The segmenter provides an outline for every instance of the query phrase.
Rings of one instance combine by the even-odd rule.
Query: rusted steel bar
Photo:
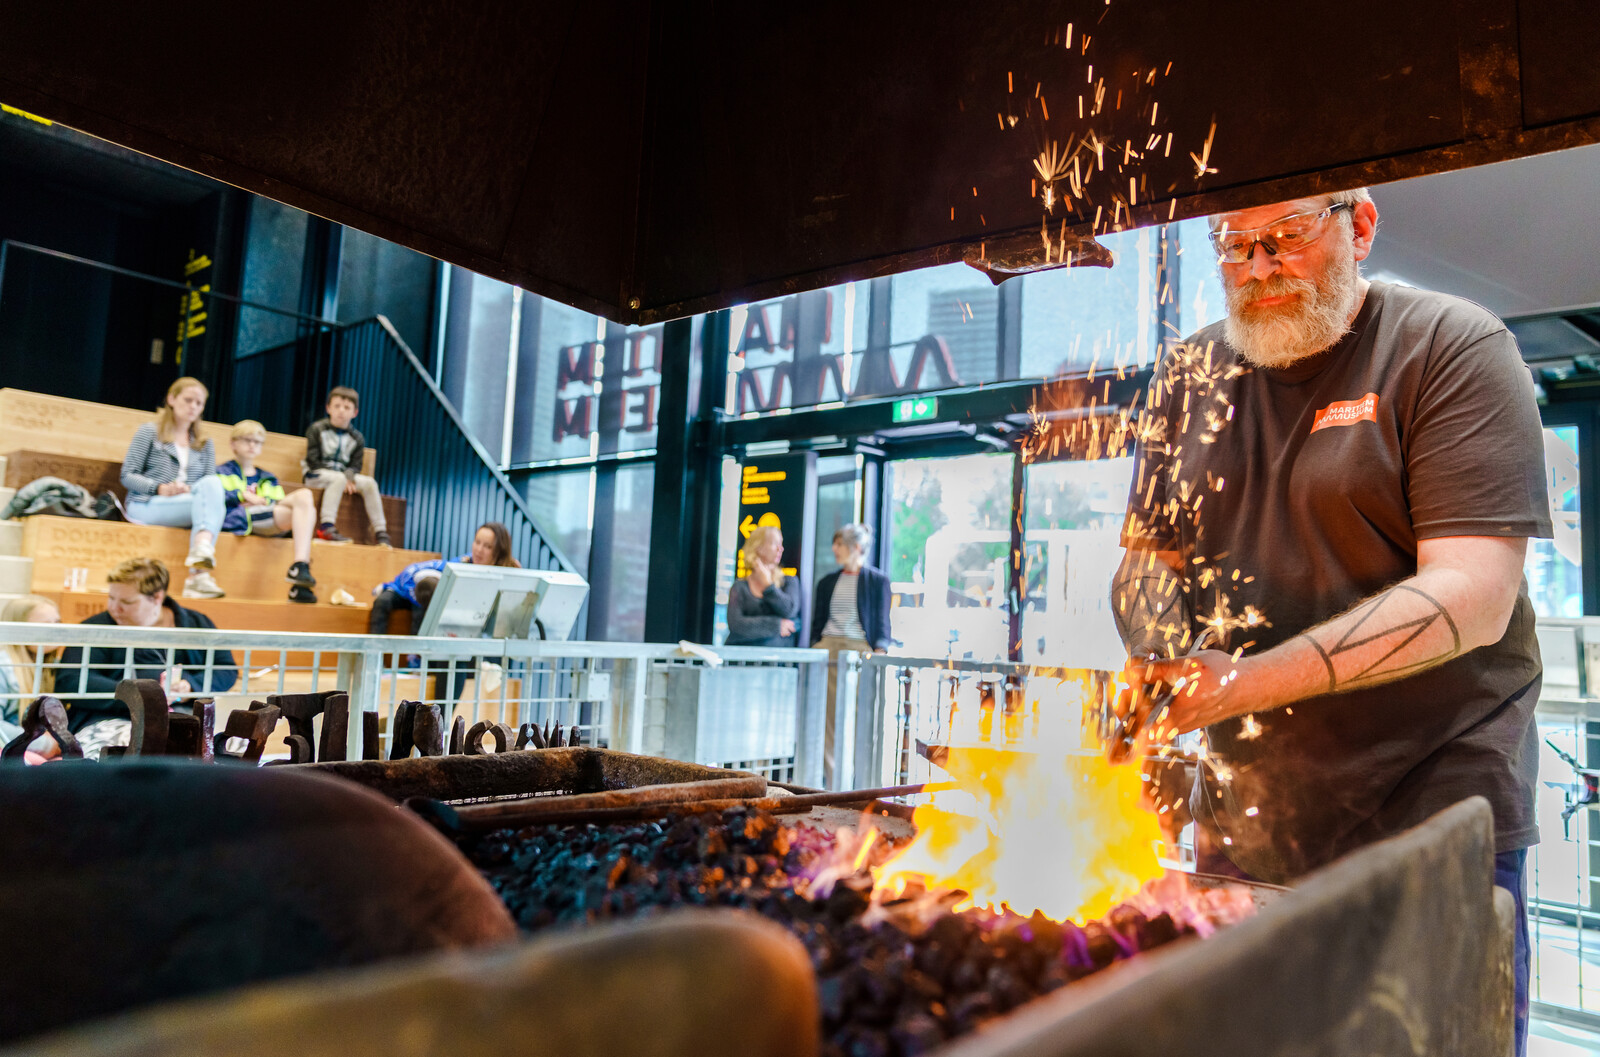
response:
[[[758,776],[737,771],[587,747],[570,747],[474,756],[458,755],[441,757],[339,762],[312,765],[316,771],[355,781],[397,801],[417,796],[446,802],[490,797],[549,793],[565,795],[678,783],[738,778],[754,782],[752,796],[766,791]]]
[[[550,824],[629,821],[681,814],[717,812],[738,807],[756,808],[778,814],[798,814],[819,806],[865,804],[898,816],[910,817],[906,805],[881,803],[881,798],[956,788],[956,783],[922,784],[778,797],[728,795],[729,790],[714,787],[734,784],[714,781],[629,790],[611,794],[534,799],[500,804],[468,805],[455,809],[455,818],[463,829],[479,830]],[[671,796],[677,790],[696,795]]]
[[[667,813],[665,809],[692,802],[742,803],[765,792],[765,780],[755,776],[649,786],[638,788],[497,803],[466,805],[456,809],[461,820],[473,828],[498,828],[556,821],[615,817],[610,812],[644,812],[657,815]]]

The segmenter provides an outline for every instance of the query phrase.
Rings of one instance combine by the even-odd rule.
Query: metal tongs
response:
[[[1149,696],[1150,706],[1143,710],[1131,709],[1127,716],[1119,716],[1113,711],[1110,734],[1107,744],[1107,759],[1113,764],[1120,764],[1129,759],[1139,736],[1146,726],[1160,723],[1181,689],[1177,684],[1167,685],[1158,693]],[[1205,627],[1194,639],[1187,651],[1177,659],[1186,659],[1203,650],[1209,648],[1214,637],[1213,628]],[[1147,656],[1146,661],[1163,660],[1157,654]]]

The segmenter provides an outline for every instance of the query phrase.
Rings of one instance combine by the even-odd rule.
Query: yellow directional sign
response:
[[[780,566],[797,570],[792,575],[811,577],[809,556],[805,552],[814,529],[815,454],[807,452],[769,456],[741,466],[739,477],[739,507],[737,511],[734,572],[737,578],[747,576],[742,550],[758,527],[778,528],[784,535],[784,554]]]
[[[782,528],[781,521],[776,513],[769,511],[762,514],[758,521],[753,515],[747,514],[739,525],[739,530],[742,537],[748,539],[756,526]]]

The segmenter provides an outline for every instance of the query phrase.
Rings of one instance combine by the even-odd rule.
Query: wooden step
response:
[[[4,485],[14,489],[45,476],[57,477],[82,487],[95,496],[108,490],[125,502],[127,493],[120,480],[120,462],[25,449],[10,452],[5,458]],[[341,501],[336,527],[343,535],[365,543],[373,538],[363,501],[359,495],[345,495]],[[407,504],[403,498],[383,495],[382,500],[388,531],[396,546],[403,546]],[[288,492],[303,487],[297,469],[292,478],[280,481]],[[311,489],[320,504],[322,489]]]
[[[32,589],[42,593],[61,592],[73,569],[82,569],[79,582],[88,587],[103,588],[108,570],[130,557],[154,557],[166,563],[172,574],[174,594],[181,591],[189,538],[189,530],[49,516],[24,518],[22,553],[33,558]],[[288,586],[283,578],[293,559],[292,542],[286,538],[242,537],[224,533],[218,542],[216,578],[231,599],[279,603],[285,601]],[[439,557],[435,553],[350,544],[340,545],[314,542],[310,548],[318,598],[326,598],[339,586],[364,603],[370,601],[372,587],[391,579],[409,563]]]
[[[206,614],[219,628],[333,634],[364,635],[368,633],[369,606],[335,606],[324,601],[314,604],[292,603],[285,599],[273,602],[229,598],[215,599],[188,599],[177,597],[176,601],[183,606]],[[103,589],[80,592],[60,591],[44,593],[58,605],[64,623],[79,623],[107,608],[107,594]],[[388,633],[400,635],[410,634],[409,611],[397,610],[391,613]]]
[[[0,593],[15,595],[30,593],[32,586],[32,572],[35,567],[29,558],[24,556],[0,556]]]
[[[7,453],[4,485],[11,488],[20,488],[30,482],[43,477],[56,477],[78,485],[93,495],[111,490],[120,499],[125,499],[126,491],[120,481],[121,462],[32,450],[18,450]]]
[[[141,424],[154,420],[154,409],[139,410],[6,388],[0,390],[0,453],[24,449],[115,462],[119,467],[135,431]],[[258,462],[281,480],[299,480],[305,453],[305,437],[269,433]],[[201,422],[201,436],[212,439],[219,462],[231,458],[229,439],[232,423]],[[365,450],[362,472],[375,476],[376,451],[370,447]],[[354,427],[360,429],[359,415]]]

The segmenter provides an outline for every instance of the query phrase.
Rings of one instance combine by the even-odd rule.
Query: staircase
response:
[[[0,521],[0,608],[11,598],[30,593],[33,563],[32,559],[23,555],[23,523],[16,521]],[[15,493],[15,488],[0,488],[0,509],[10,502]],[[6,458],[0,455],[0,480],[5,480]]]
[[[454,555],[465,550],[475,527],[496,520],[509,528],[513,553],[527,569],[578,571],[542,529],[524,499],[472,435],[442,391],[386,318],[381,316],[335,330],[324,392],[334,384],[350,385],[360,393],[363,412],[357,422],[368,443],[383,453],[384,465],[378,480],[385,491],[407,498],[407,546]]]

